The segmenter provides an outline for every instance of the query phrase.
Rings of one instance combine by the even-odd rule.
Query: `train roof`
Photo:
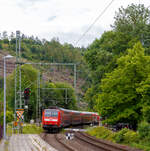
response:
[[[79,111],[66,109],[56,106],[51,106],[47,108],[48,109],[56,109],[68,112],[76,113],[89,114],[94,114],[98,115],[98,113],[97,112],[93,112]],[[46,110],[46,109],[45,109],[45,110]]]

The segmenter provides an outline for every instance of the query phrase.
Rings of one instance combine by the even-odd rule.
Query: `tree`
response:
[[[136,126],[139,121],[143,119],[143,112],[142,110],[145,105],[143,103],[143,96],[145,92],[145,90],[141,91],[138,89],[142,87],[141,86],[143,82],[145,83],[150,73],[150,57],[145,55],[141,43],[136,43],[133,49],[128,49],[128,54],[117,59],[117,62],[118,66],[115,70],[110,73],[106,74],[106,76],[102,81],[101,85],[100,85],[102,92],[98,95],[97,104],[96,106],[101,116],[104,117],[104,122],[114,124],[120,122],[127,122],[135,126]],[[147,93],[146,97],[147,96],[149,98]]]
[[[3,39],[8,39],[8,36],[7,31],[3,31],[2,35]]]
[[[93,102],[97,95],[97,93],[101,92],[101,90],[99,87],[102,78],[106,77],[106,73],[109,73],[113,71],[118,66],[117,61],[118,58],[125,55],[127,52],[126,50],[133,47],[139,40],[142,44],[145,49],[145,54],[150,54],[150,27],[149,23],[150,17],[150,11],[142,5],[136,5],[132,4],[125,8],[121,7],[114,17],[115,21],[113,26],[113,30],[109,31],[103,33],[100,39],[96,39],[88,48],[86,52],[84,53],[84,57],[90,69],[91,73],[92,80],[92,84],[90,92],[90,96],[94,96],[90,99],[89,98],[90,105],[94,104],[94,102]],[[88,93],[85,94],[88,95]]]
[[[42,93],[41,100],[43,100],[43,106],[44,108],[48,108],[50,106],[56,106],[54,105],[65,108],[66,109],[77,109],[76,104],[76,99],[74,89],[69,85],[65,83],[55,83],[55,84],[51,82],[50,82],[45,85],[45,88],[51,88],[49,89],[44,89]]]
[[[135,5],[136,4],[131,4],[130,6],[129,4],[127,8],[120,7],[119,12],[116,12],[116,14],[114,18],[115,20],[114,25],[112,25],[112,26],[116,32],[117,31],[133,36],[131,37],[137,37],[143,44],[143,40],[146,38],[145,35],[147,32],[148,31],[147,26],[149,25],[150,17],[150,12],[148,8],[145,8],[143,4]]]
[[[11,32],[10,39],[12,39],[10,40],[15,39],[15,33]]]
[[[22,65],[21,68],[21,84],[22,92],[24,92],[25,88],[30,88],[31,93],[30,94],[30,98],[28,106],[28,119],[35,118],[36,112],[36,107],[35,103],[36,105],[37,95],[37,78],[38,70],[33,67],[31,66],[33,65]],[[14,92],[15,88],[14,86],[15,76],[15,72],[7,78],[7,104],[10,110],[14,111],[15,98],[15,94]],[[19,88],[19,82],[17,85],[17,91]],[[22,99],[23,100],[24,100],[23,96]]]
[[[6,123],[9,123],[13,121],[14,120],[13,113],[12,111],[8,111],[7,109],[6,114]],[[0,114],[0,125],[3,125],[3,120],[4,116],[3,112],[1,113]]]

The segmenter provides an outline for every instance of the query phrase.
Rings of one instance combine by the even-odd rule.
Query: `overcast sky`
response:
[[[67,42],[75,45],[75,44],[81,36],[88,28],[100,14],[104,9],[112,0],[0,0],[0,32],[5,30],[9,32],[7,33],[14,32],[19,29],[23,33],[30,36],[32,35],[37,36],[41,39],[44,38],[50,40],[54,37],[58,37],[60,42],[63,43]],[[115,11],[118,11],[118,8],[122,6],[126,9],[126,6],[132,3],[138,4],[141,3],[148,7],[150,4],[150,0],[115,0],[109,8],[99,20],[95,24],[92,29],[88,32],[82,40],[80,40],[76,46],[86,46],[90,44],[95,38],[99,38],[103,32],[111,29],[109,24],[113,24],[113,18],[115,14]]]

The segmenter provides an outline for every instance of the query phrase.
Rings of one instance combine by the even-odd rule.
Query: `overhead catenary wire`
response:
[[[104,9],[100,14],[89,27],[83,34],[76,42],[75,45],[77,45],[80,40],[86,35],[93,26],[100,18],[106,11],[114,1],[115,0],[111,0],[111,1]]]

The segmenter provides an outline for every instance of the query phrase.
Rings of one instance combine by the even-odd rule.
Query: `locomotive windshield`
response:
[[[58,111],[49,110],[45,110],[45,117],[58,117]]]

